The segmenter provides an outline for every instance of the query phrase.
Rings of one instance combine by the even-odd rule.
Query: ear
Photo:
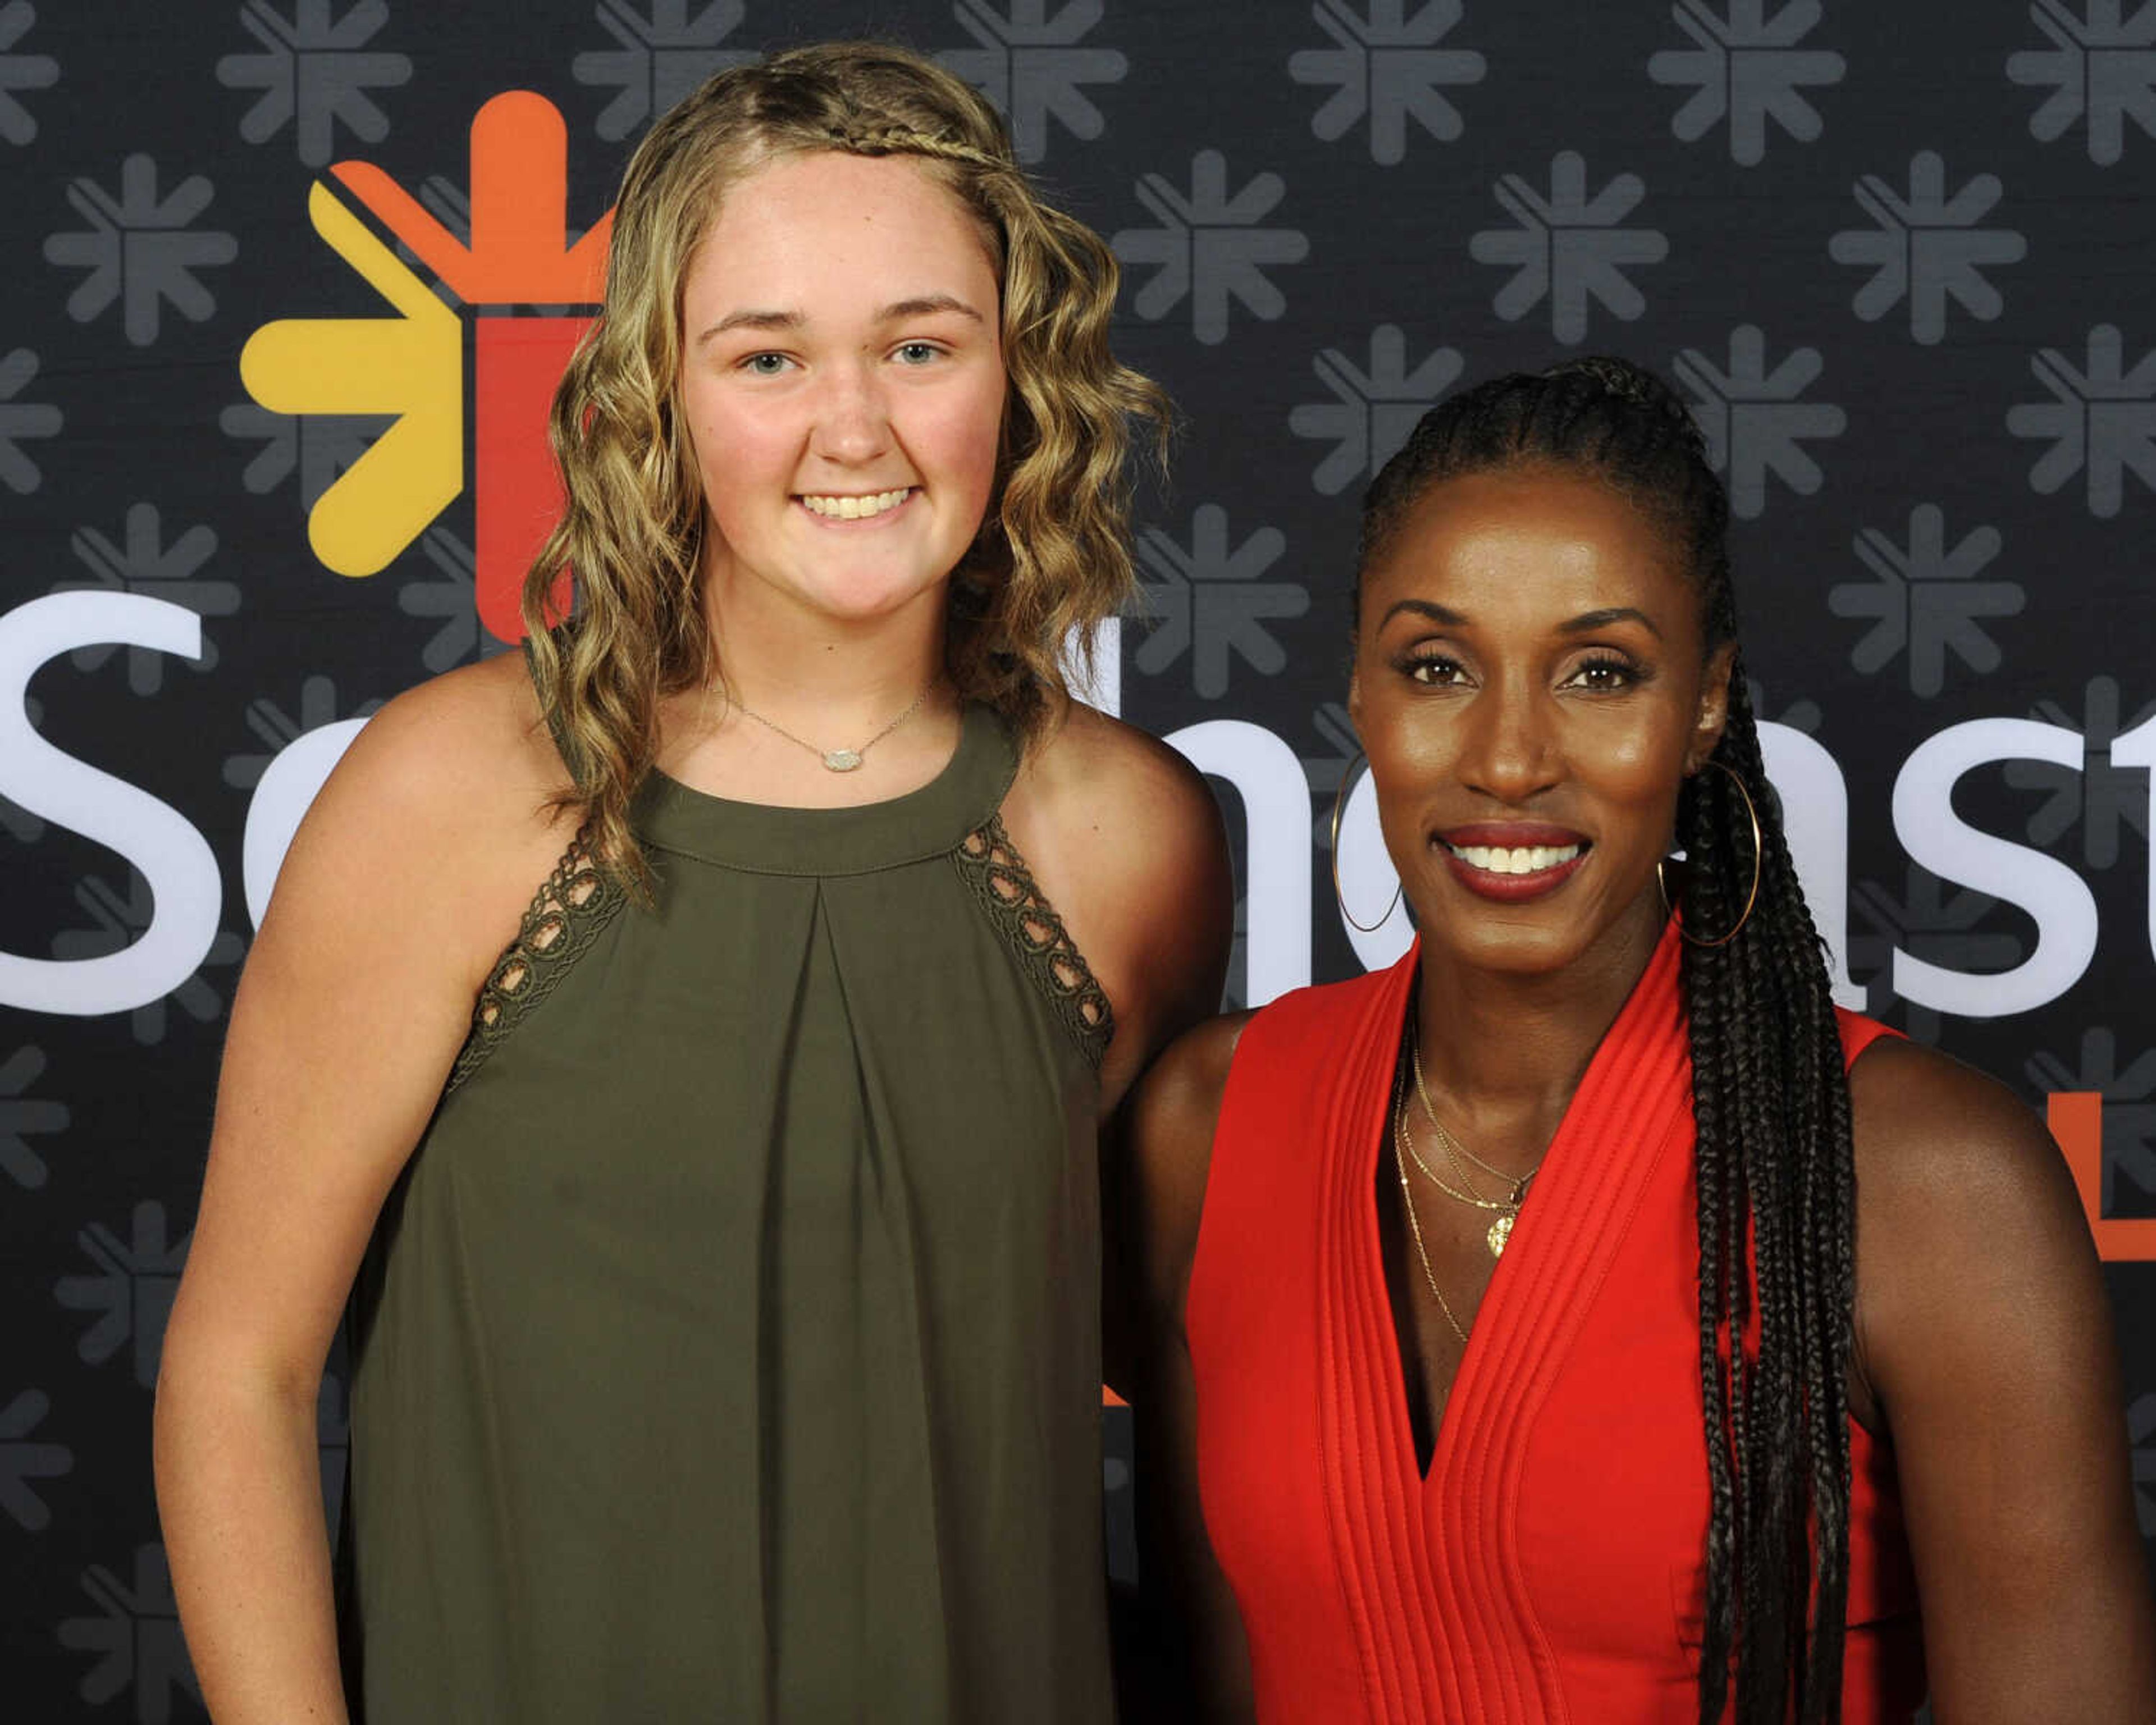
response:
[[[1360,726],[1359,665],[1352,666],[1346,703],[1348,713],[1359,740]]]
[[[1726,727],[1728,713],[1730,684],[1737,649],[1734,641],[1717,646],[1709,655],[1703,677],[1692,732],[1686,749],[1686,776],[1699,770],[1713,753]]]

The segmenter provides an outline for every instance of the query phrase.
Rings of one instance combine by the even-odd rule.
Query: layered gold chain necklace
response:
[[[1485,1241],[1493,1259],[1502,1255],[1528,1190],[1541,1168],[1541,1161],[1517,1178],[1474,1155],[1451,1134],[1438,1117],[1430,1095],[1419,1060],[1419,1037],[1409,1036],[1410,1062],[1414,1091],[1422,1112],[1458,1183],[1441,1175],[1425,1162],[1415,1147],[1408,1122],[1404,1096],[1393,1122],[1397,1147],[1432,1185],[1455,1200],[1495,1216],[1486,1231]],[[1509,1190],[1502,1198],[1488,1198],[1476,1190],[1468,1163],[1507,1184]]]

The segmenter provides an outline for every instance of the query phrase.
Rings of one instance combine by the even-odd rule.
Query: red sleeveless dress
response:
[[[1283,996],[1247,1024],[1235,1055],[1217,1131],[1185,1316],[1196,1386],[1200,1493],[1211,1543],[1241,1608],[1264,1725],[1689,1722],[1695,1718],[1709,1504],[1697,1363],[1697,1249],[1689,1064],[1674,932],[1666,936],[1576,1092],[1476,1316],[1424,1478],[1419,1475],[1378,1235],[1374,1180],[1415,954],[1384,973]],[[1921,1640],[1891,1450],[1852,1423],[1851,1564],[1843,1717],[1851,1725],[1907,1725],[1926,1693]],[[1845,1014],[1844,1050],[1851,1060],[1884,1027]]]

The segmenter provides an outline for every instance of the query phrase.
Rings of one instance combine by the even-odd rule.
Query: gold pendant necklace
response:
[[[1512,1233],[1530,1185],[1540,1171],[1541,1161],[1517,1179],[1469,1152],[1440,1121],[1430,1099],[1419,1061],[1419,1037],[1409,1024],[1410,1065],[1414,1088],[1423,1112],[1466,1191],[1441,1178],[1423,1162],[1404,1125],[1404,1106],[1396,1120],[1396,1137],[1424,1175],[1450,1197],[1478,1209],[1501,1212],[1486,1230],[1486,1244],[1493,1259],[1501,1258]],[[1466,1163],[1510,1184],[1508,1197],[1491,1200],[1475,1193]]]

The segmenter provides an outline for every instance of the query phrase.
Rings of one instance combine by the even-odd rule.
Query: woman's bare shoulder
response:
[[[2103,1296],[2087,1219],[2065,1161],[2039,1117],[2001,1083],[1938,1052],[1909,1042],[1882,1040],[1867,1050],[1850,1070],[1858,1237],[1856,1332],[1860,1365],[1889,1400],[1917,1401],[1911,1386],[1958,1378],[1964,1394],[1981,1398],[1988,1384],[2038,1369],[2036,1354],[2061,1355],[2065,1333],[2087,1330],[2102,1315]]]
[[[361,731],[330,783],[342,798],[383,803],[433,815],[429,824],[493,824],[511,809],[527,814],[567,788],[567,779],[519,656],[506,654],[429,679],[391,701]]]
[[[1965,1212],[1972,1204],[2000,1204],[2016,1213],[2066,1189],[2066,1173],[2056,1147],[2035,1112],[1996,1080],[1933,1049],[1897,1038],[1883,1038],[1871,1045],[1850,1070],[1852,1128],[1859,1189],[1881,1209],[1915,1220],[1950,1199],[1952,1209]]]
[[[1006,808],[1006,824],[1110,997],[1119,1027],[1102,1074],[1111,1101],[1170,1038],[1217,1010],[1232,932],[1233,891],[1224,832],[1218,806],[1203,777],[1171,746],[1117,720],[1074,702],[1027,757]]]
[[[519,660],[508,655],[434,678],[391,701],[359,732],[311,806],[285,857],[262,933],[273,952],[288,931],[318,942],[359,904],[395,904],[398,927],[457,957],[459,974],[483,963],[515,931],[521,911],[573,834],[574,819],[555,801],[569,784]]]

